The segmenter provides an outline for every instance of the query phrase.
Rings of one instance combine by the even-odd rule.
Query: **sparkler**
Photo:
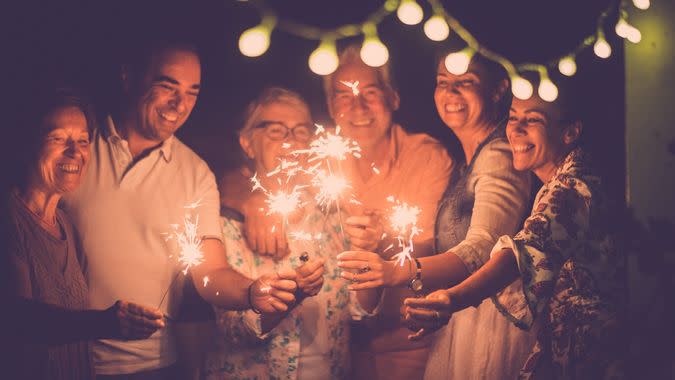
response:
[[[418,216],[421,211],[417,206],[410,206],[406,203],[395,199],[393,196],[388,196],[387,201],[394,203],[390,220],[392,228],[398,235],[396,237],[401,252],[395,254],[392,258],[396,260],[399,265],[403,266],[406,260],[411,260],[411,255],[414,250],[413,243],[413,238],[419,234],[422,230],[417,227]],[[390,249],[391,246],[386,249]]]

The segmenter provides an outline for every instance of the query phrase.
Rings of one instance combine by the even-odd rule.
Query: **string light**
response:
[[[446,39],[449,35],[450,31],[449,27],[447,23],[443,17],[439,15],[434,15],[425,22],[424,27],[424,32],[426,36],[430,39],[434,41],[442,41]]]
[[[571,77],[572,76],[576,73],[577,67],[576,63],[573,57],[572,56],[568,56],[561,59],[560,60],[558,64],[558,68],[559,70],[563,75]]]
[[[363,62],[372,67],[379,67],[383,65],[388,61],[389,55],[387,47],[382,43],[377,34],[376,28],[374,24],[369,23],[363,26],[365,37],[364,42],[360,51],[360,56]]]
[[[636,28],[631,26],[626,37],[626,39],[633,43],[638,44],[641,40],[641,32]]]
[[[448,71],[449,72],[455,75],[462,75],[467,71],[472,58],[476,51],[468,47],[458,52],[451,53],[447,55],[444,61],[445,66]]]
[[[608,42],[607,42],[601,29],[599,29],[598,32],[596,41],[593,47],[594,53],[599,57],[604,59],[608,58],[611,54],[612,49]]]
[[[523,100],[527,100],[532,96],[533,92],[533,86],[529,81],[522,77],[514,73],[511,77],[511,82],[513,95],[517,98]]]
[[[540,75],[540,82],[538,88],[538,94],[541,99],[548,102],[552,102],[556,100],[558,96],[558,89],[556,85],[549,79],[548,73],[545,67],[541,66],[539,71]]]
[[[308,63],[311,70],[318,75],[328,75],[334,72],[338,66],[338,58],[335,43],[335,41],[331,39],[323,40],[318,47],[309,57]]]
[[[257,57],[262,55],[268,50],[270,43],[270,37],[272,28],[266,23],[261,23],[260,25],[246,30],[241,35],[238,42],[239,49],[242,54],[248,57]]]
[[[620,18],[615,27],[615,31],[617,35],[623,38],[627,37],[631,27],[626,21],[624,18]]]
[[[424,13],[420,5],[414,0],[402,0],[397,10],[397,15],[400,21],[407,25],[414,25],[418,24],[422,21]]]
[[[633,0],[633,3],[635,7],[639,9],[644,10],[648,9],[650,6],[650,0]]]

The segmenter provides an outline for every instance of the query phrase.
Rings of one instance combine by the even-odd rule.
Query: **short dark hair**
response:
[[[135,74],[142,74],[146,70],[149,63],[153,57],[160,53],[172,50],[178,50],[191,52],[199,58],[200,52],[198,46],[190,40],[177,38],[170,38],[143,38],[130,44],[123,53],[122,59],[120,63],[121,66],[126,66]]]
[[[22,99],[16,120],[15,137],[7,147],[7,153],[16,159],[10,170],[11,185],[21,187],[26,186],[30,172],[35,164],[43,143],[45,135],[49,132],[45,127],[45,119],[53,112],[57,110],[72,107],[76,107],[84,114],[90,135],[92,134],[96,124],[95,114],[92,104],[83,91],[75,87],[57,86],[34,91],[30,98]]]

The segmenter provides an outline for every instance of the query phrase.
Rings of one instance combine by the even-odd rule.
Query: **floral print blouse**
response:
[[[529,329],[540,316],[545,327],[541,329],[540,336],[520,374],[520,378],[604,378],[621,373],[619,347],[626,345],[617,340],[619,305],[624,304],[621,299],[625,292],[623,275],[625,266],[622,257],[613,246],[608,230],[610,225],[599,188],[600,180],[589,170],[583,152],[578,148],[569,153],[552,178],[541,188],[536,197],[531,215],[525,222],[523,229],[514,237],[502,236],[491,253],[507,248],[514,252],[521,276],[517,287],[508,287],[492,299],[496,305],[509,319],[521,328]]]
[[[223,236],[228,254],[228,260],[234,269],[251,278],[256,278],[263,274],[276,272],[284,268],[295,268],[303,264],[299,259],[303,252],[308,252],[310,259],[322,257],[326,260],[323,288],[317,296],[306,298],[297,306],[271,331],[262,334],[260,316],[251,310],[241,311],[230,311],[215,307],[218,332],[213,349],[208,353],[204,372],[206,379],[346,379],[350,373],[349,350],[349,324],[351,320],[371,315],[361,309],[353,294],[347,288],[347,282],[341,278],[336,256],[344,250],[345,243],[336,214],[324,215],[318,208],[307,206],[302,221],[287,228],[290,254],[282,259],[259,255],[251,251],[242,235],[242,223],[233,219],[223,218]]]

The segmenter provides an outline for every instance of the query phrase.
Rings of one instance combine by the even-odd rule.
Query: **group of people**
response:
[[[512,98],[508,75],[500,65],[475,55],[466,74],[452,75],[438,58],[434,99],[440,119],[460,141],[463,155],[452,158],[440,143],[426,134],[412,134],[393,120],[400,100],[387,64],[376,69],[362,63],[356,44],[341,49],[338,69],[323,79],[329,113],[342,135],[359,143],[361,158],[348,157],[340,164],[357,202],[343,204],[340,211],[318,205],[310,188],[302,188],[303,205],[285,219],[269,213],[264,193],[250,190],[253,175],[271,192],[283,185],[269,174],[294,150],[308,148],[317,131],[308,105],[298,93],[279,87],[267,88],[248,105],[238,133],[244,164],[222,175],[220,186],[204,161],[173,135],[189,117],[201,90],[201,69],[198,51],[189,43],[161,42],[136,51],[119,67],[119,95],[107,114],[93,115],[90,105],[75,89],[61,88],[36,96],[18,127],[25,136],[13,183],[6,197],[2,234],[8,243],[3,251],[3,289],[12,322],[3,326],[3,356],[14,379],[397,379],[622,378],[622,345],[617,342],[622,312],[622,261],[611,241],[600,182],[579,145],[582,125],[566,87],[555,102],[547,102],[534,95],[528,101]],[[392,232],[385,215],[390,196],[420,208],[412,258],[401,265],[392,258]],[[185,220],[186,208],[199,217],[196,231],[203,260],[182,276],[167,229]],[[182,320],[182,311],[192,295],[210,306],[199,317]],[[543,184],[532,201],[532,173]],[[307,240],[291,238],[297,230],[317,238]]]

